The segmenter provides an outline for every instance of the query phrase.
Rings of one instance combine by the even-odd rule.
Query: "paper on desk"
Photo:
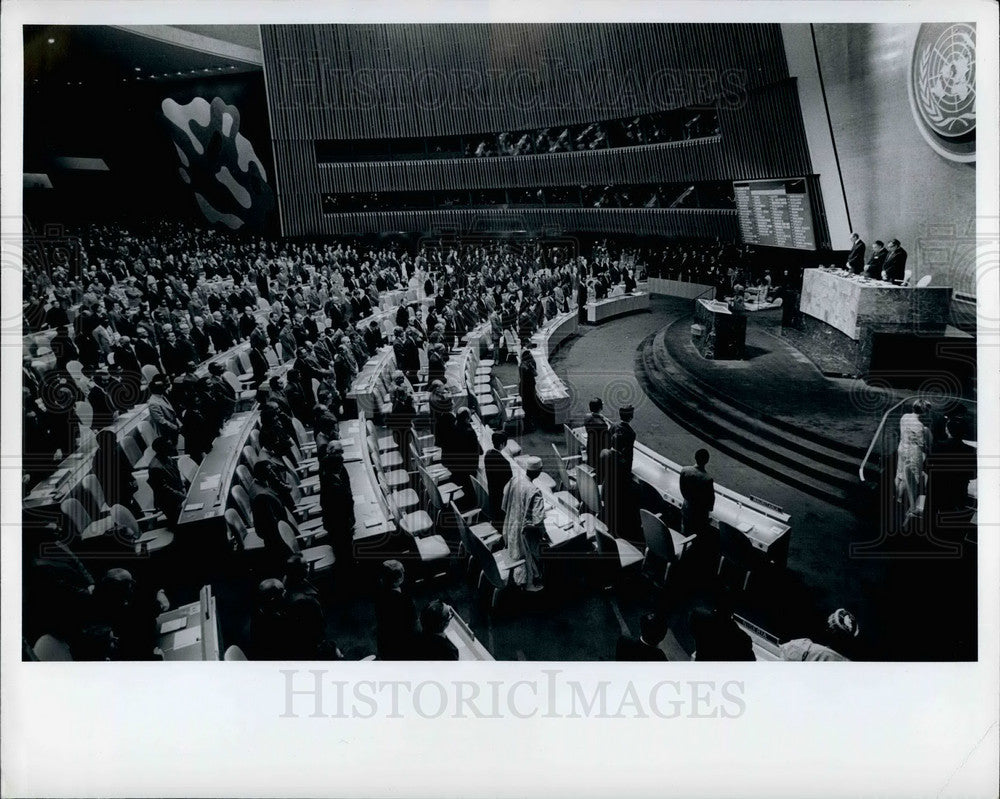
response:
[[[199,490],[203,491],[217,489],[221,483],[221,474],[213,474],[203,478],[199,486]]]
[[[226,422],[219,434],[219,437],[224,437],[232,435],[242,426],[243,419],[232,419]]]
[[[187,617],[179,617],[181,618],[176,618],[163,623],[160,628],[160,634],[167,634],[186,627],[187,623]]]
[[[188,627],[176,633],[173,644],[173,649],[178,649],[196,643],[200,640],[200,636],[201,630],[200,626]]]
[[[184,507],[185,512],[192,512],[200,510],[204,508],[204,503],[189,503]]]

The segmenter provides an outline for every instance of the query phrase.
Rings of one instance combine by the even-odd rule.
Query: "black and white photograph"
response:
[[[108,770],[123,795],[534,795],[550,784],[543,719],[580,719],[599,726],[581,759],[609,757],[604,774],[581,762],[576,795],[858,795],[991,796],[996,780],[996,561],[998,273],[996,4],[982,2],[894,15],[891,3],[850,4],[872,18],[815,3],[673,5],[581,5],[549,20],[486,4],[409,19],[418,9],[309,6],[303,15],[222,2],[205,18],[193,6],[33,14],[30,2],[4,21],[4,633],[5,715],[26,719],[49,674],[61,680],[45,702],[85,704],[71,716],[148,731],[171,719],[141,708],[180,703],[195,738],[167,743],[157,769],[178,770],[193,751],[189,781],[144,781],[134,738],[70,727],[49,733],[90,753],[75,782],[60,750],[23,756],[5,722],[5,764],[19,762],[9,795],[110,795]],[[257,752],[244,714],[328,749],[328,779],[292,776],[293,750]],[[708,724],[746,744],[746,722],[772,724],[769,745],[733,759],[699,752],[674,783],[672,761],[688,758],[679,721],[695,730],[687,745],[709,748]],[[402,723],[445,735],[434,758],[449,780],[399,743],[356,759],[366,720],[403,718],[396,731],[421,753],[433,750]],[[877,716],[812,740],[805,725],[854,712]],[[908,734],[915,740],[883,761],[860,754],[877,732],[879,747]],[[517,742],[519,766],[484,719],[499,719]],[[572,774],[574,757],[554,743],[549,765]],[[617,763],[617,730],[637,735],[624,766]],[[675,738],[666,761],[655,753],[657,727]],[[45,732],[33,731],[22,746],[47,749]],[[765,701],[798,718],[780,726]],[[894,690],[926,694],[907,705]]]

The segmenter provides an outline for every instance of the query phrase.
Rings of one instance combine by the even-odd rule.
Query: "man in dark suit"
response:
[[[379,577],[380,584],[375,600],[376,637],[377,655],[380,660],[403,660],[409,657],[417,632],[417,612],[412,598],[403,588],[405,573],[403,565],[397,560],[388,560],[382,564]]]
[[[875,240],[870,258],[866,268],[866,272],[869,277],[876,279],[881,279],[886,258],[888,254],[884,244],[881,240]]]
[[[206,326],[206,330],[208,334],[216,353],[224,352],[233,347],[235,343],[234,339],[229,330],[224,323],[223,319],[223,315],[221,311],[214,311],[211,320]]]
[[[590,413],[585,417],[584,426],[587,435],[586,452],[586,463],[597,473],[600,453],[609,446],[609,424],[602,414],[603,404],[601,398],[593,398],[589,403]]]
[[[87,401],[92,409],[92,426],[94,430],[99,430],[110,425],[113,421],[116,413],[116,409],[109,395],[110,373],[105,369],[100,369],[94,375],[93,382],[87,395]]]
[[[907,257],[906,251],[900,246],[900,242],[893,238],[888,245],[888,252],[883,269],[885,279],[894,282],[903,282],[905,275],[905,268]]]
[[[151,340],[148,328],[144,327],[137,327],[137,337],[135,343],[135,354],[141,366],[148,365],[154,366],[158,371],[162,371],[162,367],[159,353],[155,345]]]
[[[132,346],[131,339],[127,336],[122,336],[113,349],[114,363],[121,368],[122,372],[127,375],[141,375],[141,366],[136,353]]]
[[[645,613],[640,620],[640,634],[637,639],[622,634],[617,641],[615,660],[620,662],[627,661],[667,661],[666,654],[658,647],[667,633],[667,627],[663,620],[654,613]]]
[[[578,278],[577,293],[578,321],[582,324],[587,322],[586,306],[589,298],[587,284],[585,279],[582,275]]]
[[[383,344],[384,340],[381,332],[376,321],[372,321],[369,326],[364,335],[364,341],[370,355],[372,355],[378,351]]]
[[[709,515],[714,507],[715,497],[714,482],[705,469],[710,457],[707,449],[699,449],[695,455],[696,465],[683,467],[679,479],[679,486],[683,498],[682,515],[685,535],[700,535],[709,528]]]
[[[147,482],[153,492],[155,507],[166,516],[168,526],[173,527],[176,523],[187,496],[187,487],[175,461],[177,451],[173,440],[160,436],[152,444],[155,455],[149,465]]]
[[[506,433],[499,431],[492,434],[492,448],[484,454],[484,468],[493,520],[498,521],[503,518],[502,503],[504,489],[513,476],[510,464],[502,452],[508,441],[508,437]]]
[[[194,316],[193,325],[190,332],[190,337],[191,343],[198,357],[198,362],[203,361],[208,359],[210,347],[210,338],[204,324],[204,319],[199,316]]]
[[[436,599],[430,602],[422,611],[420,617],[422,631],[417,636],[414,640],[413,660],[451,660],[456,661],[460,658],[458,651],[454,644],[447,638],[445,631],[454,615],[453,609],[448,605]]]
[[[69,336],[67,327],[61,324],[57,329],[56,335],[51,339],[50,346],[54,354],[57,366],[63,369],[70,360],[79,360],[79,353],[77,348],[73,341]]]
[[[250,348],[249,357],[251,366],[253,386],[258,387],[262,384],[266,377],[270,367],[262,348],[255,346]]]
[[[239,336],[241,340],[246,340],[257,326],[257,321],[250,306],[245,306],[243,314],[240,315],[238,325]]]
[[[856,232],[851,235],[852,245],[847,260],[847,267],[856,274],[860,274],[864,267],[864,258],[866,247],[865,243]]]
[[[946,427],[947,436],[944,440],[936,442],[932,452],[925,461],[925,470],[929,479],[928,496],[933,524],[944,526],[950,519],[938,519],[938,513],[952,514],[951,522],[961,518],[964,512],[968,518],[969,499],[968,494],[969,482],[977,476],[977,451],[962,440],[962,422],[953,418],[948,421]],[[953,516],[958,511],[958,517]]]
[[[262,458],[255,464],[253,474],[254,479],[249,492],[250,498],[253,524],[256,534],[264,543],[267,559],[274,573],[280,573],[288,559],[293,553],[290,544],[281,537],[278,528],[278,522],[287,520],[287,511],[282,499],[270,484],[271,478],[268,461]]]
[[[611,446],[618,453],[621,464],[623,480],[631,480],[636,434],[630,423],[634,417],[634,406],[626,405],[619,409],[620,421],[614,425],[611,431]]]

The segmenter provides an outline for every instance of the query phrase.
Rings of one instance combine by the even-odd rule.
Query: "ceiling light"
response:
[[[54,38],[50,38],[47,40],[50,45],[55,43],[56,40]]]
[[[138,72],[141,71],[141,67],[137,66],[135,66],[134,69],[134,71]]]

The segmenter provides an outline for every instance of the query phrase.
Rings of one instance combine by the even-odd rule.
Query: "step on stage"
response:
[[[638,348],[636,371],[644,391],[668,416],[696,435],[711,437],[716,448],[746,462],[761,471],[834,504],[851,505],[858,487],[858,467],[885,410],[907,394],[888,387],[872,386],[859,379],[828,378],[782,334],[780,308],[748,316],[744,360],[706,360],[692,339],[693,300],[675,300],[692,312],[679,316],[673,323],[648,337]]]

